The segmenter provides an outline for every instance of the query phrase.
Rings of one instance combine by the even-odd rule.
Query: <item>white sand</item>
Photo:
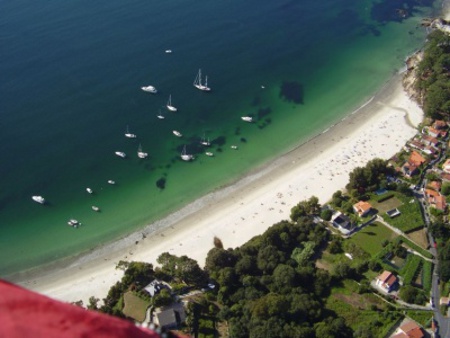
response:
[[[158,223],[166,225],[165,229],[142,239],[142,233],[150,233],[152,225],[139,233],[96,251],[74,262],[70,265],[20,283],[31,289],[60,300],[71,301],[83,300],[85,304],[91,295],[103,299],[112,285],[121,278],[122,272],[114,267],[120,259],[156,263],[157,255],[166,251],[176,255],[186,255],[197,260],[203,267],[207,253],[213,246],[213,236],[219,237],[227,248],[241,245],[254,236],[263,233],[270,225],[289,218],[291,208],[300,201],[315,195],[324,204],[336,190],[343,189],[348,182],[348,173],[357,166],[363,166],[370,160],[376,157],[387,159],[399,151],[406,141],[417,133],[411,125],[417,126],[423,119],[422,110],[408,98],[397,78],[388,84],[364,108],[360,109],[329,130],[230,186],[208,195]]]

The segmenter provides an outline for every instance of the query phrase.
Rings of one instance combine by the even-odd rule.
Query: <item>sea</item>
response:
[[[166,216],[207,193],[225,186],[292,149],[334,124],[366,102],[394,75],[404,70],[406,57],[423,46],[427,32],[421,25],[422,18],[439,14],[442,2],[429,0],[220,0],[203,2],[184,0],[161,1],[155,0],[62,1],[0,0],[0,236],[0,276],[5,277],[85,252],[118,239]],[[199,91],[192,84],[200,68],[211,92]],[[180,160],[183,147],[196,158],[189,162]],[[142,91],[141,86],[154,85],[159,92],[153,94]],[[170,95],[178,112],[169,112],[166,107]],[[150,155],[145,160],[136,157],[139,146]],[[31,200],[35,194],[46,199],[44,206]],[[70,218],[82,223],[77,229],[68,225]],[[127,129],[138,136],[132,140],[123,136]],[[199,143],[204,138],[212,144],[207,149]],[[253,123],[242,121],[241,116],[252,116]],[[126,152],[126,159],[115,156],[116,151]],[[173,136],[173,130],[181,131],[182,137]],[[214,152],[214,157],[205,156],[206,151]],[[91,206],[99,206],[100,212],[93,211]]]

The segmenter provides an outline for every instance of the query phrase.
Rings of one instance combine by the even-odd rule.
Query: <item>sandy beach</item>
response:
[[[315,195],[324,204],[336,190],[343,189],[348,181],[348,174],[354,168],[376,157],[387,159],[396,153],[418,131],[414,128],[422,121],[423,115],[421,108],[408,97],[401,84],[402,75],[397,75],[390,81],[368,102],[334,126],[275,160],[249,174],[240,180],[205,196],[164,219],[149,225],[141,231],[113,243],[94,250],[90,253],[69,261],[65,261],[20,277],[13,282],[56,299],[70,302],[82,300],[86,304],[91,296],[103,299],[112,285],[122,277],[122,271],[114,269],[119,260],[145,261],[156,264],[157,256],[163,252],[179,255],[186,255],[197,260],[203,267],[207,253],[213,246],[213,237],[219,237],[226,248],[240,246],[254,236],[262,233],[273,224],[289,217],[291,208],[300,201]]]

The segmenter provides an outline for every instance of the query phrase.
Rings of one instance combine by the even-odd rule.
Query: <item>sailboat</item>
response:
[[[166,106],[168,110],[175,112],[177,111],[177,108],[172,105],[171,99],[171,95],[169,95],[169,99],[167,104]]]
[[[193,86],[202,91],[207,91],[207,92],[211,91],[211,89],[207,84],[207,77],[205,77],[205,82],[204,86],[202,83],[201,70],[200,68],[195,79],[194,78]]]
[[[181,154],[181,159],[185,161],[189,161],[194,159],[194,156],[190,154],[187,154],[186,150],[186,146],[184,144],[183,150]]]
[[[162,115],[161,110],[160,108],[159,113],[157,116],[158,119],[165,119],[165,117],[166,116]]]
[[[129,132],[129,127],[127,126],[125,134],[125,137],[130,138],[136,138],[138,137],[134,134]]]
[[[204,134],[200,142],[200,144],[202,144],[204,146],[210,146],[211,142],[210,144],[209,138],[207,139],[206,140],[205,134]]]
[[[142,149],[142,147],[140,143],[139,145],[137,155],[139,158],[144,159],[148,157],[148,153],[144,152]]]

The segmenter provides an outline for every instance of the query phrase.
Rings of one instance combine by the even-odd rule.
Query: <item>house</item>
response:
[[[401,169],[404,175],[410,177],[418,173],[419,172],[419,168],[425,163],[426,163],[426,159],[416,151],[412,151],[408,159],[404,164]]]
[[[413,164],[418,167],[420,167],[422,164],[426,163],[426,159],[417,152],[416,151],[412,151],[408,160],[408,162],[412,163]]]
[[[442,170],[446,173],[450,173],[450,159],[446,159],[446,160],[442,166]]]
[[[448,128],[448,126],[446,122],[442,120],[435,120],[432,125],[433,128],[439,130],[447,130]]]
[[[378,286],[386,292],[390,292],[393,288],[398,282],[398,278],[389,271],[385,270],[381,275],[377,276],[376,281],[376,285]]]
[[[341,212],[337,212],[332,216],[331,220],[332,224],[342,232],[342,233],[347,234],[354,228],[354,224],[352,223],[350,218],[344,214],[341,213]]]
[[[440,176],[440,177],[443,181],[450,182],[450,173],[448,173],[442,172]]]
[[[450,304],[450,298],[448,297],[441,297],[440,300],[440,305],[442,305],[449,306]]]
[[[402,172],[405,176],[410,177],[411,177],[419,173],[419,168],[415,165],[409,162],[405,162],[401,169]]]
[[[422,142],[427,145],[431,146],[438,147],[439,143],[439,140],[437,138],[430,135],[423,135],[422,138]]]
[[[177,303],[169,307],[156,311],[154,320],[155,324],[159,326],[162,329],[176,329],[181,323],[185,321],[186,315],[183,304]]]
[[[163,282],[156,279],[155,279],[145,287],[144,286],[144,290],[148,292],[150,295],[152,297],[157,294],[163,289],[165,288],[169,290],[170,292],[170,288],[169,285]]]
[[[427,187],[434,190],[439,192],[441,188],[442,184],[440,181],[432,181],[428,183]]]
[[[365,216],[371,211],[372,207],[370,203],[363,201],[359,201],[359,202],[353,205],[353,208],[356,213],[361,217],[363,217]]]
[[[427,199],[428,204],[438,210],[445,211],[446,209],[446,200],[444,196],[443,196],[438,192],[434,190],[430,189],[425,189],[425,195]]]
[[[421,338],[425,337],[425,334],[423,330],[415,321],[411,320],[410,320],[399,327],[391,337],[392,338]]]
[[[428,127],[427,129],[428,135],[432,136],[433,137],[439,137],[440,135],[440,131],[432,127]]]

